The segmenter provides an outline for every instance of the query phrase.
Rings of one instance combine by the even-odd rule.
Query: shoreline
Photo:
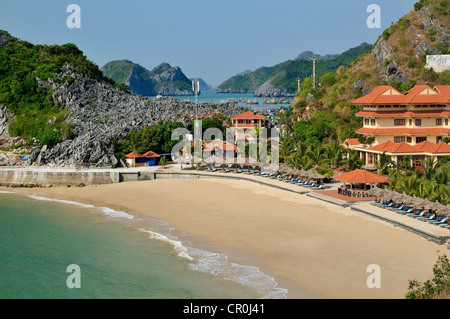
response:
[[[402,298],[406,292],[408,279],[428,280],[432,273],[432,267],[437,258],[436,251],[442,251],[443,247],[369,216],[363,216],[352,211],[317,199],[244,181],[237,183],[231,180],[208,179],[170,180],[160,180],[133,182],[76,188],[58,187],[46,189],[13,189],[22,193],[76,201],[88,204],[98,204],[126,211],[135,211],[167,222],[175,227],[177,234],[185,233],[189,236],[203,238],[222,248],[231,262],[258,267],[265,274],[274,278],[280,288],[288,288],[288,299],[311,298]],[[366,267],[373,263],[369,253],[372,248],[383,264],[394,264],[397,271],[401,273],[404,268],[404,262],[412,259],[413,266],[402,276],[403,284],[400,288],[396,272],[387,276],[396,282],[381,291],[366,288]],[[358,232],[360,236],[376,237],[383,248],[393,250],[392,246],[401,246],[386,254],[370,240],[365,240],[358,249],[353,237],[348,238],[346,231]],[[256,204],[251,211],[227,207],[223,202]],[[401,240],[397,245],[381,240],[387,234]],[[171,199],[176,198],[180,201],[167,201],[167,196],[154,196],[160,191],[168,192]],[[149,201],[151,207],[170,208],[171,213],[149,209]],[[357,280],[352,274],[359,256]],[[195,203],[196,188],[203,196],[199,196],[200,203]],[[205,209],[193,209],[184,205],[193,204]],[[405,256],[405,250],[410,254],[414,252],[422,257]],[[210,205],[215,205],[218,212],[210,213]],[[333,264],[337,267],[333,270],[321,269]],[[347,230],[335,232],[336,225]],[[403,256],[400,261],[393,258],[399,253]],[[373,233],[373,229],[382,232],[381,236]],[[218,225],[223,225],[226,231],[222,232]],[[184,194],[179,192],[180,187],[184,188]],[[354,245],[356,252],[349,248]],[[237,224],[235,219],[241,219]],[[357,229],[363,227],[364,231]]]

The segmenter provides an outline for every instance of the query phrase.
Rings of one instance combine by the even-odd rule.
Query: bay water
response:
[[[287,291],[278,287],[275,281],[255,267],[230,263],[225,255],[192,247],[172,235],[174,229],[163,221],[140,216],[135,213],[119,211],[106,207],[98,207],[75,202],[14,193],[8,190],[0,190],[0,298],[7,299],[101,299],[105,298],[124,299],[138,298],[161,299],[231,299],[286,298]],[[69,265],[78,265],[80,288],[69,288],[67,282],[73,270],[68,269]]]

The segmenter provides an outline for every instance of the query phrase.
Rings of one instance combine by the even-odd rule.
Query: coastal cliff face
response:
[[[169,97],[153,98],[132,95],[106,82],[100,82],[85,75],[77,73],[73,67],[67,65],[62,72],[55,74],[55,79],[47,82],[48,86],[53,92],[53,103],[66,106],[69,112],[66,122],[72,126],[75,137],[64,141],[51,148],[45,146],[40,150],[35,150],[28,161],[28,165],[34,162],[38,165],[44,165],[58,167],[73,167],[80,163],[101,167],[112,167],[123,166],[121,160],[116,157],[113,141],[126,138],[132,130],[140,129],[160,122],[181,122],[187,126],[191,120],[188,116],[195,113],[195,104]],[[220,113],[230,116],[234,116],[242,112],[242,108],[230,106],[225,104],[213,105],[209,103],[198,104],[198,112],[202,114]],[[69,79],[73,80],[60,83],[62,79]]]
[[[134,94],[145,96],[153,96],[160,95],[167,96],[192,95],[191,82],[184,74],[179,67],[171,67],[168,63],[163,63],[150,71],[137,64],[127,60],[121,60],[119,61],[111,61],[101,68],[104,75],[112,79],[117,83],[123,84],[127,85]]]

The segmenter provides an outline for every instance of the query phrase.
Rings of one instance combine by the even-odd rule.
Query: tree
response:
[[[347,168],[348,171],[352,171],[356,169],[360,169],[364,164],[363,161],[358,154],[354,150],[350,150],[347,156],[346,164]]]
[[[376,166],[377,166],[378,170],[379,170],[383,173],[381,174],[387,174],[387,171],[389,167],[394,165],[395,163],[392,161],[390,156],[387,156],[385,152],[383,152],[380,156],[379,160]]]
[[[325,147],[325,154],[329,164],[332,168],[336,168],[342,164],[343,160],[344,149],[342,145],[336,140],[330,144]]]
[[[160,162],[160,164],[164,169],[167,163],[167,160],[165,156],[161,157]]]
[[[438,256],[438,260],[433,267],[433,271],[434,277],[430,280],[428,280],[422,283],[416,280],[409,280],[408,291],[405,296],[406,299],[448,299],[450,296],[450,265],[448,257],[444,254]]]
[[[142,143],[140,139],[139,138],[139,134],[137,131],[133,131],[130,135],[128,141],[128,147],[130,151],[134,153],[134,167],[136,164],[136,153],[138,153],[138,149],[141,147]]]
[[[428,157],[425,161],[423,165],[424,167],[424,174],[425,178],[431,180],[434,175],[436,171],[437,166],[437,162],[434,157]]]

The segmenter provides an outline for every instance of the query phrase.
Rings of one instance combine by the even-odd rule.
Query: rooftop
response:
[[[392,104],[396,105],[415,104],[446,104],[450,103],[450,86],[446,85],[436,86],[432,88],[426,85],[416,85],[404,94],[390,86],[381,86],[377,88],[370,93],[352,102],[352,104],[359,105],[379,105]]]
[[[253,111],[249,111],[244,113],[243,113],[231,118],[232,119],[267,119],[267,116],[262,115],[254,112]]]

